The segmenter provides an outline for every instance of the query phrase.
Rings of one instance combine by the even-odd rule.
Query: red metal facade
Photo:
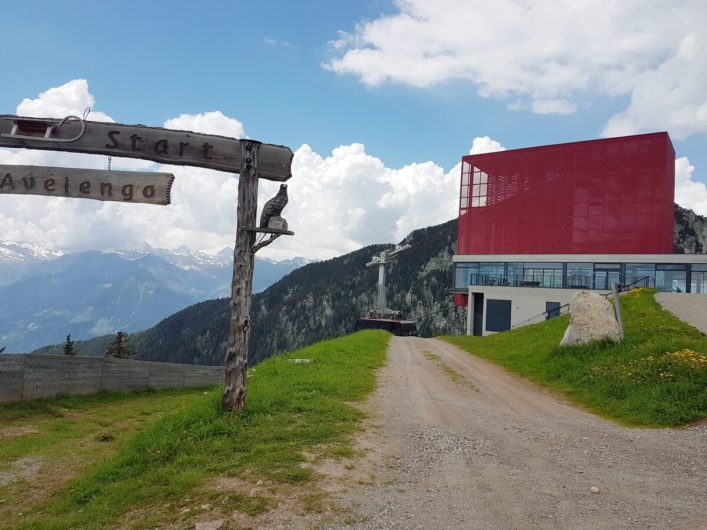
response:
[[[656,133],[463,156],[457,254],[562,254],[673,253],[674,150],[667,132]]]

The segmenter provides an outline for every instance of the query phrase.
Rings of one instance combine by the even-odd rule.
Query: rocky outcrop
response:
[[[562,346],[568,345],[585,344],[600,340],[606,340],[619,341],[619,328],[612,305],[609,301],[602,296],[588,291],[577,291],[571,298],[569,303],[570,323],[560,344]]]
[[[703,216],[697,214],[692,210],[683,208],[676,204],[674,205],[674,253],[707,253],[707,219]]]

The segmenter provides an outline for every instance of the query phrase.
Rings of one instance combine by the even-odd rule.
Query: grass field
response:
[[[641,426],[678,426],[707,417],[707,336],[676,318],[658,305],[651,290],[638,289],[621,297],[626,341],[618,344],[607,342],[583,346],[559,347],[559,343],[568,324],[568,316],[552,319],[536,325],[524,327],[486,337],[442,337],[447,341],[473,354],[490,360],[514,372],[560,392],[590,410],[628,425]]]
[[[235,488],[225,490],[217,485],[219,479],[234,484],[252,485],[260,482],[295,486],[311,479],[312,469],[305,464],[305,453],[332,456],[352,454],[351,436],[359,427],[363,414],[350,403],[363,400],[375,386],[375,370],[384,362],[389,334],[373,330],[322,343],[268,360],[250,370],[246,412],[225,414],[219,411],[221,389],[103,395],[0,406],[0,486],[0,528],[17,529],[192,528],[201,508],[207,507],[212,518],[237,511],[252,517],[275,507],[279,499],[266,493],[252,495]],[[316,498],[295,488],[301,506],[316,509]],[[288,358],[309,358],[309,364],[288,363]]]

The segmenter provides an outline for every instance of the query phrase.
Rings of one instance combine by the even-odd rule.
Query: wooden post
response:
[[[258,158],[259,142],[244,140],[241,144],[242,148],[241,167],[239,180],[237,218],[237,233],[234,254],[234,264],[230,310],[230,325],[225,365],[225,382],[222,406],[223,410],[232,411],[243,410],[245,406],[247,366],[250,330],[250,314],[252,299],[252,284],[254,261],[254,247],[256,235],[254,231],[243,229],[256,226],[258,182]]]
[[[619,330],[619,336],[621,343],[624,339],[624,333],[621,310],[618,285],[615,282],[612,286],[613,303]]]

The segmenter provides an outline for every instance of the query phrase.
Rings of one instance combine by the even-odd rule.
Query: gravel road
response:
[[[334,516],[306,526],[336,529],[400,529],[589,528],[707,528],[707,424],[679,430],[630,429],[618,426],[579,409],[492,364],[471,356],[437,339],[397,338],[392,339],[388,363],[381,373],[378,389],[366,407],[372,418],[358,442],[367,454],[345,470],[322,466],[319,473],[330,474],[327,488],[339,510]]]

